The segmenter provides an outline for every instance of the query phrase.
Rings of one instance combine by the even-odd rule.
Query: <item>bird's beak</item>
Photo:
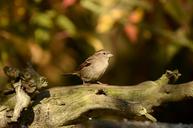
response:
[[[108,53],[108,57],[113,57],[113,54],[110,53],[109,55]]]

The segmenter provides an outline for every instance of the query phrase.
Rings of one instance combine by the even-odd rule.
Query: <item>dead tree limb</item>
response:
[[[62,87],[57,87],[45,90],[34,97],[32,97],[31,105],[20,115],[18,115],[19,119],[19,123],[27,125],[32,128],[36,128],[41,127],[46,128],[53,127],[57,128],[66,127],[76,126],[78,124],[84,123],[93,118],[98,117],[114,116],[124,118],[130,119],[134,119],[137,117],[143,117],[147,120],[156,121],[156,119],[149,114],[153,111],[152,107],[159,106],[165,102],[175,102],[180,101],[188,97],[193,97],[193,82],[190,82],[176,85],[168,84],[168,82],[179,77],[179,73],[175,71],[174,72],[168,71],[164,74],[158,80],[154,81],[148,81],[141,83],[137,85],[127,86],[110,85],[102,84],[91,84],[87,86],[83,85]],[[16,92],[16,95],[12,94],[8,96],[3,100],[1,101],[0,112],[0,120],[1,118],[0,126],[5,126],[10,122],[10,118],[7,117],[7,113],[12,109],[13,110],[15,105],[19,106],[18,101],[22,104],[22,100],[16,99],[15,101],[15,97],[21,94]],[[23,80],[24,86],[21,81],[20,83],[22,87],[31,87]],[[4,118],[8,118],[7,120]]]
[[[151,113],[153,107],[161,105],[164,102],[175,102],[180,101],[188,97],[193,97],[193,82],[190,82],[176,85],[168,84],[169,79],[171,74],[169,76],[166,72],[159,80],[155,81],[148,81],[141,83],[137,85],[129,86],[121,86],[103,85],[93,84],[88,86],[78,85],[80,86],[63,87],[53,88],[41,93],[40,97],[49,93],[49,97],[45,98],[33,107],[34,115],[34,119],[30,127],[42,126],[57,127],[61,127],[78,123],[82,123],[89,119],[99,116],[115,115],[118,116],[118,115],[125,118],[133,118],[137,116],[145,116],[154,122],[156,120],[148,113]]]

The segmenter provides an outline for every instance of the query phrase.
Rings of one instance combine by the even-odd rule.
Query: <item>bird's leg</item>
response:
[[[81,84],[85,85],[86,83],[83,79],[82,81],[83,83]]]

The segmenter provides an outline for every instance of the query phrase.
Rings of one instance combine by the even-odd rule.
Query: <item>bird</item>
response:
[[[102,83],[98,81],[102,76],[105,72],[109,65],[109,60],[113,55],[110,51],[102,49],[102,50],[97,51],[92,55],[85,60],[79,67],[75,72],[71,73],[66,73],[69,75],[75,75],[79,77],[80,77],[83,82],[83,84],[94,82],[99,83],[97,84],[101,84]]]

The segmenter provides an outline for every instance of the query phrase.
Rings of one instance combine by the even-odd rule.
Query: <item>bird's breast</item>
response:
[[[96,61],[96,62],[91,64],[91,65],[86,68],[85,68],[80,72],[82,72],[81,75],[83,78],[84,79],[87,81],[94,81],[99,79],[104,73],[108,66],[108,61]]]

